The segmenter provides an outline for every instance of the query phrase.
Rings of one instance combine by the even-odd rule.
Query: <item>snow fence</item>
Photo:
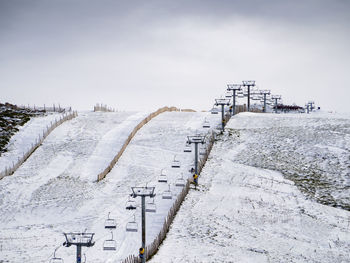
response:
[[[175,107],[163,107],[149,115],[138,124],[133,130],[128,137],[118,153],[117,154],[112,160],[106,169],[99,174],[97,176],[97,182],[98,182],[105,178],[106,176],[112,169],[122,155],[128,145],[139,129],[140,129],[147,123],[155,117],[164,112],[181,111],[181,110]]]
[[[57,127],[66,121],[70,120],[74,118],[78,115],[76,111],[71,112],[66,114],[63,114],[59,119],[52,123],[52,121],[50,124],[42,134],[38,136],[38,140],[37,138],[34,143],[32,143],[31,147],[26,153],[25,152],[21,158],[18,158],[18,160],[16,163],[12,163],[12,166],[8,167],[6,167],[4,171],[0,172],[0,180],[6,176],[12,175],[31,155],[42,143],[49,134]]]
[[[161,230],[157,236],[150,245],[147,246],[145,250],[146,261],[150,259],[155,255],[166,236],[166,235],[169,230],[170,226],[174,219],[181,205],[189,191],[191,182],[193,180],[187,179],[187,182],[170,209],[161,229]],[[207,160],[212,148],[216,138],[216,133],[211,130],[208,141],[205,153],[199,161],[198,169],[198,173],[200,174]],[[121,262],[123,263],[137,263],[141,262],[140,258],[134,255],[130,255]]]

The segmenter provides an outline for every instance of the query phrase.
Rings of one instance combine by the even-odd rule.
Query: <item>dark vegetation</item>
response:
[[[31,117],[42,115],[46,112],[42,110],[36,110],[20,108],[15,105],[8,103],[4,104],[0,103],[0,155],[7,151],[6,147],[10,139],[19,129],[18,127],[23,125],[30,120]]]

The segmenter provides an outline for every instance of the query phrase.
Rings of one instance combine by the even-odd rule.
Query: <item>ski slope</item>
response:
[[[64,240],[63,232],[81,231],[85,230],[95,232],[96,246],[83,250],[89,262],[116,262],[137,251],[140,244],[140,233],[125,233],[125,225],[135,212],[125,211],[125,204],[131,191],[130,186],[149,184],[156,186],[157,197],[155,199],[157,206],[157,213],[147,214],[147,242],[150,243],[158,232],[172,203],[180,189],[175,189],[174,183],[181,173],[188,177],[188,170],[193,162],[193,154],[183,152],[186,136],[201,130],[204,117],[209,118],[213,125],[220,122],[219,116],[206,113],[194,113],[174,112],[160,114],[139,130],[112,171],[107,175],[106,179],[98,183],[95,182],[97,174],[102,171],[118,151],[131,131],[148,114],[144,113],[104,113],[82,112],[74,119],[63,124],[54,130],[34,153],[17,171],[14,175],[0,181],[0,208],[1,212],[0,243],[2,250],[0,257],[4,262],[49,262],[55,248],[59,247],[56,255],[62,257],[67,263],[75,259],[75,247],[61,247]],[[106,252],[102,250],[103,240],[110,238],[110,233],[104,229],[104,222],[109,211],[117,220],[118,228],[114,232],[118,247],[116,252]],[[168,187],[157,182],[157,177],[163,168],[167,169],[169,179],[174,196],[173,200],[161,200],[161,194]],[[170,167],[175,154],[182,163],[181,168],[177,169]],[[138,207],[135,214],[138,224],[140,221],[140,211]]]
[[[55,120],[60,118],[63,115],[59,113],[47,113],[46,115],[42,115],[31,118],[26,124],[22,126],[18,126],[19,131],[14,134],[11,138],[7,146],[6,145],[7,152],[1,154],[0,161],[0,169],[3,170],[7,167],[11,166],[28,151],[38,138],[44,132],[51,123],[55,122]]]
[[[259,168],[259,164],[266,165],[260,158],[259,150],[268,156],[268,147],[264,135],[276,138],[275,143],[282,148],[284,142],[278,143],[284,130],[290,131],[291,126],[300,131],[292,134],[286,147],[293,143],[299,147],[310,146],[314,141],[303,141],[303,131],[311,126],[338,125],[342,123],[341,127],[347,127],[348,120],[345,116],[313,115],[281,115],[244,113],[231,118],[225,133],[214,146],[208,161],[199,178],[200,191],[191,191],[179,211],[162,246],[150,262],[308,262],[349,262],[350,244],[350,235],[349,224],[350,212],[318,203],[306,197],[293,182],[287,179],[278,171]],[[337,145],[349,145],[348,137],[333,137],[333,141],[324,141],[331,153]],[[292,163],[293,154],[278,160]],[[347,131],[339,128],[330,130],[335,133]],[[295,169],[292,165],[285,165],[284,170]],[[342,169],[349,168],[348,163],[343,164]],[[340,180],[344,175],[340,174],[335,180]],[[256,167],[250,165],[253,160]],[[322,141],[321,137],[314,140]],[[249,151],[251,156],[247,157]]]

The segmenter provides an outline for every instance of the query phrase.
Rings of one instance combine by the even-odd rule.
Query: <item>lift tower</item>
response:
[[[76,263],[81,263],[81,254],[82,248],[83,246],[87,247],[91,247],[96,243],[92,241],[94,234],[95,233],[64,233],[66,240],[63,244],[64,246],[69,247],[74,244],[77,248],[76,259]]]
[[[264,96],[264,101],[263,112],[266,113],[266,98],[268,94],[269,96],[271,92],[270,91],[270,90],[262,90],[261,89],[260,94]]]
[[[277,113],[278,100],[282,99],[281,98],[281,95],[272,95],[272,97],[271,97],[275,102],[275,113]]]
[[[247,109],[249,113],[250,110],[250,88],[255,86],[255,81],[253,80],[249,80],[247,81],[242,81],[244,87],[247,87]]]
[[[241,86],[243,85],[239,84],[227,84],[227,89],[228,91],[232,91],[233,92],[232,101],[233,99],[232,104],[233,102],[232,107],[232,116],[235,115],[236,99],[236,91],[241,90]]]
[[[191,136],[187,136],[188,138],[188,143],[190,144],[194,143],[195,145],[195,174],[199,175],[198,174],[198,145],[199,143],[204,144],[205,140],[205,136],[203,135],[198,134]]]
[[[224,106],[229,106],[230,100],[231,99],[215,99],[215,105],[217,106],[221,105],[222,121],[222,131],[224,131],[225,121],[224,112],[225,114]]]
[[[151,187],[145,186],[147,187],[131,187],[132,191],[131,197],[135,198],[139,196],[141,197],[142,211],[141,209],[142,221],[142,248],[144,252],[144,254],[142,258],[142,263],[146,262],[147,253],[146,248],[146,218],[145,203],[145,199],[147,196],[151,198],[155,197],[155,195],[154,191],[155,187]]]

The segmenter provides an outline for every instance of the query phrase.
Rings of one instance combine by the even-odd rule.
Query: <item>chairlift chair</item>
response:
[[[58,258],[55,257],[51,258],[49,262],[52,263],[64,263],[64,260],[62,258]]]
[[[104,241],[103,246],[103,250],[112,251],[110,250],[115,251],[116,249],[116,242],[113,238],[113,233],[111,230],[111,239],[108,239]]]
[[[172,162],[171,167],[174,168],[180,168],[181,166],[181,164],[179,160],[176,160],[176,156],[175,154],[174,159]]]
[[[105,228],[108,229],[115,229],[116,227],[116,223],[115,219],[111,218],[110,217],[110,211],[108,214],[108,217],[105,221]]]
[[[169,190],[165,190],[162,195],[162,199],[172,199],[172,193],[170,189],[170,183],[168,189]]]
[[[126,231],[129,232],[136,232],[138,231],[138,227],[135,216],[134,214],[133,219],[133,220],[128,222],[126,225]]]
[[[131,199],[130,200],[130,196],[128,200],[126,203],[126,209],[128,210],[132,210],[136,209],[137,205],[136,207],[136,201]]]
[[[210,110],[211,114],[218,114],[220,110],[218,108],[214,107]]]
[[[226,98],[231,98],[232,97],[232,93],[228,91],[227,91],[225,95]]]
[[[156,205],[154,201],[154,198],[152,198],[152,201],[148,202],[146,205],[146,210],[144,211],[148,212],[152,212],[155,213],[156,211]]]
[[[208,120],[206,118],[203,123],[203,126],[201,127],[206,128],[210,128],[210,124]]]
[[[184,149],[184,152],[192,152],[192,150],[191,145],[187,142]]]
[[[158,178],[158,182],[163,182],[167,183],[167,174],[166,176],[165,171],[163,174],[164,169],[162,169],[161,172],[160,176]]]
[[[200,148],[199,153],[199,155],[205,155],[206,153],[206,149],[204,148]]]
[[[53,258],[50,259],[49,263],[64,263],[64,260],[62,258],[56,257],[56,254],[55,256],[57,249],[60,247],[57,247],[54,252]]]
[[[185,181],[183,177],[183,175],[180,175],[182,176],[175,181],[175,186],[177,186],[181,187],[185,186]]]

